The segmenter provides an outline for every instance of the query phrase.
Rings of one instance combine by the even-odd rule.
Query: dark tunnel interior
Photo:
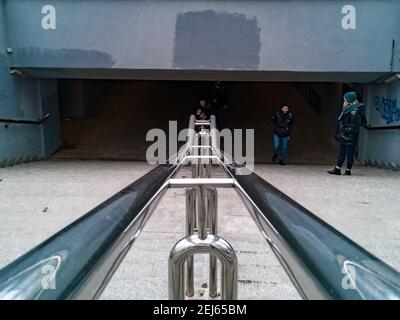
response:
[[[157,128],[164,129],[168,136],[169,121],[177,121],[178,131],[186,127],[191,113],[201,97],[209,97],[212,81],[161,81],[59,80],[59,86],[62,146],[52,157],[59,159],[94,159],[135,160],[144,161],[147,147],[153,142],[146,141],[146,134],[150,129]],[[273,150],[271,114],[279,110],[282,102],[288,103],[296,118],[296,123],[292,132],[287,162],[299,164],[329,164],[335,158],[336,146],[334,135],[337,116],[340,112],[342,92],[347,89],[344,83],[262,82],[223,82],[227,98],[227,107],[222,114],[219,129],[255,129],[255,163],[270,163]],[[77,87],[82,97],[78,102],[76,98]]]

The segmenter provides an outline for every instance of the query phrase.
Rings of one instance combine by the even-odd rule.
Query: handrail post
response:
[[[189,236],[194,234],[195,227],[197,229],[196,204],[196,198],[197,188],[186,188],[186,235]],[[187,270],[186,287],[186,295],[190,297],[194,296],[194,260],[193,256],[189,256],[187,260],[186,265]],[[192,178],[199,178],[199,165],[198,160],[194,160],[191,165],[192,171]],[[192,141],[192,146],[198,146],[199,136],[198,134],[194,134]],[[199,154],[199,148],[192,148],[189,153],[194,156]]]
[[[217,223],[218,219],[217,212],[218,214],[217,190],[214,188],[207,188],[207,207],[208,221],[209,233],[213,235],[217,235]],[[209,297],[217,297],[217,260],[215,255],[210,254],[209,263]]]
[[[187,237],[195,234],[196,225],[199,238],[204,240],[208,234],[217,235],[217,190],[214,188],[207,188],[200,186],[196,188],[188,188],[186,191],[186,213]],[[194,149],[193,147],[190,154],[204,157],[211,156],[211,149],[206,147],[211,147],[212,138],[208,132],[203,129],[195,136]],[[192,177],[211,178],[211,163],[210,159],[202,158],[199,157],[192,162]],[[215,256],[210,253],[209,262],[209,293],[210,297],[217,297],[217,260]],[[189,256],[186,262],[186,295],[190,297],[194,295],[194,261],[193,256]],[[215,124],[215,116],[214,118],[214,126]]]
[[[224,238],[213,235],[209,235],[203,240],[198,237],[198,235],[191,235],[193,236],[186,237],[177,242],[171,251],[168,263],[169,299],[174,300],[184,300],[184,283],[185,273],[184,265],[187,258],[196,254],[207,253],[215,255],[221,262],[223,271],[221,275],[222,282],[221,287],[221,298],[224,300],[233,300],[237,299],[238,289],[237,291],[238,281],[238,265],[236,253],[230,244]]]
[[[187,236],[193,235],[194,233],[196,217],[196,188],[188,188],[186,192],[186,232]],[[194,296],[194,260],[193,256],[188,256],[186,264],[187,271],[186,286],[186,295],[190,297]]]

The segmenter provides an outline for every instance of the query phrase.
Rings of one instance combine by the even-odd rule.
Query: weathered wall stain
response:
[[[39,67],[76,67],[89,68],[112,67],[116,62],[112,56],[106,53],[95,50],[71,49],[50,49],[34,47],[27,48],[15,48],[12,62],[20,66]]]
[[[261,47],[260,34],[256,18],[248,18],[246,15],[237,13],[217,12],[210,10],[190,12],[178,14],[176,23],[175,34],[175,42],[173,63],[173,67],[177,68],[198,69],[257,69],[259,65],[260,60],[259,56]]]

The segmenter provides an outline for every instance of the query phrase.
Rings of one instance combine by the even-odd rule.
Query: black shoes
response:
[[[275,163],[276,163],[277,159],[278,159],[278,155],[276,154],[275,153],[272,157],[272,162]],[[284,164],[285,166],[284,160],[281,160],[280,158],[279,163],[279,164],[283,166]]]
[[[335,165],[334,169],[330,170],[327,171],[327,173],[335,175],[341,175],[341,169],[336,167]]]
[[[341,169],[335,166],[334,169],[327,171],[329,174],[337,175],[341,175]],[[346,169],[344,173],[345,176],[351,176],[351,171],[350,169]]]

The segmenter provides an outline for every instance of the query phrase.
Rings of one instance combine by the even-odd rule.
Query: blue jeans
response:
[[[281,138],[276,134],[273,135],[274,141],[274,154],[277,155],[278,155],[279,151],[280,141],[282,141],[282,146],[280,155],[279,160],[284,160],[287,153],[289,138],[290,137],[283,137]]]
[[[354,151],[355,147],[356,146],[347,146],[341,142],[339,150],[338,155],[336,166],[341,168],[346,157],[347,154],[347,169],[351,169],[353,164]]]

